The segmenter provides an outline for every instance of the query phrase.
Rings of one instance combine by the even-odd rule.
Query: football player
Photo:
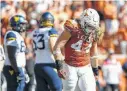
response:
[[[98,14],[96,10],[89,8],[85,10],[84,10],[79,19],[69,20],[66,21],[64,25],[65,30],[63,32],[58,39],[54,48],[53,54],[54,54],[56,61],[57,68],[58,74],[60,77],[64,79],[63,82],[63,91],[74,91],[78,85],[81,91],[96,91],[96,85],[95,78],[98,75],[98,63],[97,56],[98,58],[97,47],[97,40],[98,42],[100,35],[101,37],[101,32],[99,29],[99,23],[100,19]],[[61,47],[62,49],[64,47],[65,60],[64,58],[61,51]],[[92,64],[92,68],[91,66]],[[93,72],[92,70],[93,68]],[[93,73],[94,71],[94,75]],[[94,76],[95,74],[95,77]]]
[[[55,64],[54,57],[52,53],[53,53],[53,49],[58,35],[56,29],[54,27],[54,19],[53,15],[49,12],[46,12],[41,15],[41,17],[39,27],[39,29],[33,31],[32,36],[33,41],[33,45],[35,52],[36,57],[35,58],[36,62],[34,70],[35,70],[35,74],[37,85],[37,91],[62,91],[62,82],[58,75],[54,69],[55,69]]]
[[[2,81],[1,83],[2,79],[2,73],[4,64],[5,58],[4,50],[3,49],[2,45],[0,45],[0,91],[3,91],[5,89],[2,89]]]
[[[24,41],[23,37],[21,36],[26,29],[27,22],[25,18],[23,16],[19,15],[16,15],[12,17],[11,18],[9,22],[10,22],[10,25],[12,28],[13,29],[7,32],[6,33],[4,39],[5,57],[6,55],[5,65],[3,71],[7,81],[7,91],[24,91],[25,83],[25,70],[24,68],[26,63],[25,52],[26,47]]]

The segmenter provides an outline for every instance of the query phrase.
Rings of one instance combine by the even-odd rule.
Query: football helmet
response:
[[[11,18],[9,22],[10,22],[10,25],[14,31],[16,31],[20,33],[21,32],[26,31],[27,24],[27,20],[22,16],[20,15],[16,15],[12,17]]]
[[[92,30],[96,30],[94,31],[99,30],[99,25],[100,19],[99,15],[96,10],[95,10],[91,8],[87,8],[89,9],[85,9],[81,15],[80,18],[80,23],[81,27],[85,32],[89,32],[89,28],[92,27]],[[87,30],[87,28],[88,28],[88,29]]]
[[[53,27],[54,25],[54,17],[50,12],[46,12],[42,14],[40,20],[40,27],[49,27],[49,26]]]

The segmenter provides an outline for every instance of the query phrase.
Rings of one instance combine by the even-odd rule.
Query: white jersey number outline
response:
[[[80,40],[77,42],[72,44],[71,47],[72,48],[76,50],[74,51],[81,51],[81,47],[83,42],[84,41]]]
[[[71,47],[72,48],[76,50],[74,51],[81,51],[81,47],[82,47],[83,40],[79,40],[78,42],[72,44]],[[92,43],[90,43],[85,49],[85,53],[89,53],[90,51],[90,49],[92,45]]]
[[[24,41],[21,41],[21,47],[20,52],[25,52],[25,50],[26,50]]]

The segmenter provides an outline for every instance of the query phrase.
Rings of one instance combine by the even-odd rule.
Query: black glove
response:
[[[63,61],[59,60],[56,60],[56,69],[58,70],[63,69]]]
[[[65,79],[66,77],[66,73],[63,68],[63,61],[59,60],[56,60],[56,67],[59,77]]]
[[[97,68],[92,68],[93,71],[95,76],[98,76],[99,74],[99,69]]]

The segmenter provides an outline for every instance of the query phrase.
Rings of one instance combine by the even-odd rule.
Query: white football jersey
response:
[[[0,44],[0,61],[3,60],[5,60],[5,56],[4,51],[2,46]]]
[[[7,48],[8,44],[10,46],[16,46],[17,48],[16,57],[17,65],[18,67],[22,67],[26,65],[25,51],[26,49],[25,43],[23,38],[18,32],[14,31],[8,31],[5,36],[4,38],[4,42],[5,54],[6,58],[5,63],[5,65],[11,65],[10,62],[9,58],[8,57],[8,53]]]
[[[52,36],[57,36],[57,31],[53,28],[41,28],[37,30],[34,30],[32,33],[33,47],[35,52],[36,58],[35,56],[36,63],[54,63],[54,57],[52,53],[51,52],[49,45],[49,37]]]

